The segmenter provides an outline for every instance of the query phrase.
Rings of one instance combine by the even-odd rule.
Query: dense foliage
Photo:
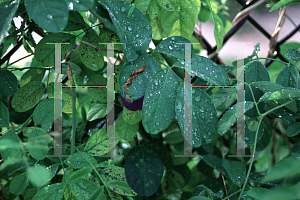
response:
[[[281,45],[280,51],[288,62],[278,59],[267,69],[262,63],[266,58],[258,58],[259,42],[254,48],[253,54],[242,60],[245,65],[244,80],[245,89],[239,88],[245,96],[245,101],[237,102],[238,91],[236,73],[240,60],[229,64],[217,62],[198,54],[206,46],[201,43],[201,34],[195,34],[194,30],[196,23],[211,20],[214,26],[214,37],[217,45],[216,52],[222,49],[224,35],[232,25],[226,18],[226,1],[204,0],[140,0],[128,1],[106,0],[97,1],[91,0],[5,0],[0,2],[0,174],[0,199],[32,199],[37,200],[78,199],[130,199],[174,199],[204,200],[211,199],[268,199],[277,200],[300,199],[300,153],[299,149],[300,117],[300,80],[299,75],[300,43],[286,43]],[[17,68],[10,58],[22,44],[28,54],[34,56],[28,66]],[[61,43],[61,72],[55,71],[55,47],[53,43]],[[54,112],[58,93],[55,89],[62,79],[61,99],[62,105],[62,116]],[[271,12],[300,0],[282,0],[272,6]],[[238,140],[242,140],[243,129],[237,129],[236,123],[240,118],[245,119],[245,145]],[[114,68],[114,91],[107,85],[112,61]],[[105,43],[114,43],[114,58],[110,57]],[[15,27],[13,17],[22,17],[21,28]],[[110,125],[114,124],[114,137],[107,135]],[[191,54],[192,67],[187,71],[188,63],[189,50]],[[62,155],[52,156],[57,148],[62,148]],[[37,43],[32,34],[37,34],[43,38]],[[245,156],[229,156],[245,150]],[[187,83],[191,80],[192,87],[189,95]],[[114,102],[107,102],[109,98],[114,98]],[[61,144],[55,140],[61,136]],[[242,108],[245,113],[236,113]],[[61,130],[56,130],[60,123]],[[110,115],[116,119],[106,118]]]

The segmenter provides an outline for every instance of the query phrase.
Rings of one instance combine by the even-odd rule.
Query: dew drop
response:
[[[170,48],[168,49],[173,50],[173,47],[171,46],[168,47]]]
[[[132,29],[132,27],[130,26],[128,26],[128,31],[131,31]]]
[[[125,7],[121,7],[121,11],[124,12],[126,11],[126,8]]]
[[[54,17],[50,14],[48,14],[47,17],[48,19],[52,19]]]

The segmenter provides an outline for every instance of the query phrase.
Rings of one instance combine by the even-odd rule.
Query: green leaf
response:
[[[69,17],[66,27],[65,26],[64,31],[74,31],[83,29],[87,27],[87,24],[85,23],[83,18],[80,13],[71,11],[69,13]],[[70,1],[69,6],[71,3]]]
[[[300,90],[292,88],[282,88],[284,89],[279,89],[270,91],[266,93],[260,98],[259,102],[264,101],[271,101],[275,100],[288,99],[293,100],[291,99],[296,99],[300,98]]]
[[[88,199],[93,195],[94,191],[98,189],[98,188],[95,183],[92,182],[88,180],[84,179],[75,179],[77,180],[73,180],[69,182],[68,182],[70,190],[73,195],[71,195],[77,199],[75,200],[84,200]]]
[[[37,1],[33,0],[25,0],[25,6],[27,11],[30,16],[36,23],[47,31],[50,32],[57,33],[63,30],[67,24],[68,20],[68,5],[66,1],[64,0],[54,0],[50,1],[46,0],[41,0]]]
[[[83,168],[81,169],[80,169],[71,173],[67,178],[68,181],[73,181],[78,179],[83,178],[88,175],[88,174],[92,172],[92,169],[90,168]]]
[[[289,157],[284,159],[279,162],[273,167],[269,173],[265,175],[262,181],[263,182],[268,182],[280,179],[287,178],[295,176],[300,173],[300,167],[299,169],[300,161],[300,160],[291,156]]]
[[[27,178],[27,173],[22,173],[18,175],[13,178],[9,186],[9,190],[12,194],[19,195],[23,194],[23,193],[27,187],[29,183],[28,176]]]
[[[253,86],[252,85],[254,86],[263,92],[266,93],[269,91],[278,89],[282,89],[285,87],[278,84],[267,81],[257,81],[259,82],[254,82],[249,85]]]
[[[37,165],[29,167],[27,169],[28,178],[31,184],[35,187],[40,187],[44,185],[46,183],[51,179],[51,174],[49,170],[44,166],[40,165]]]
[[[17,92],[18,88],[18,84],[17,77],[11,72],[7,70],[2,70],[4,69],[0,70],[0,85],[1,85],[0,89],[0,93],[2,93],[4,95],[9,96],[13,95]]]
[[[267,189],[265,188],[253,188],[247,191],[247,195],[256,199],[260,199],[262,195],[263,195],[270,190]]]
[[[70,43],[68,44],[62,44],[61,47],[61,52],[63,56],[63,58],[66,53],[70,53],[72,51],[75,44],[75,37],[76,36],[65,33],[57,33],[53,34],[50,34],[46,36],[36,45],[35,52],[35,59],[39,62],[41,62],[43,66],[54,66],[55,49],[55,45],[53,44],[46,44],[49,43]]]
[[[299,191],[298,187],[296,186],[277,186],[279,187],[275,187],[269,190],[264,192],[265,193],[261,193],[261,195],[259,198],[259,200],[293,200],[298,199],[300,198]]]
[[[225,168],[223,167],[222,162],[223,162],[222,159],[215,155],[211,154],[207,155],[203,155],[201,158],[205,163],[214,169],[218,170],[221,173],[228,177],[229,177],[227,172]]]
[[[90,7],[90,12],[102,22],[104,23],[105,27],[113,31],[117,31],[115,29],[115,27],[111,19],[107,10],[103,8],[103,7],[100,3],[95,1],[92,7],[91,9]]]
[[[38,160],[43,160],[47,154],[48,150],[48,146],[49,136],[47,133],[37,129],[35,129],[29,134],[28,139],[28,141],[26,147],[32,157]],[[52,120],[53,122],[53,117]]]
[[[92,107],[89,111],[87,115],[87,120],[89,121],[93,121],[93,120],[105,117],[107,114],[107,104],[96,104],[96,105]]]
[[[0,127],[8,127],[9,125],[9,113],[8,109],[3,102],[0,101]]]
[[[83,152],[80,152],[72,154],[72,156],[67,158],[64,162],[66,164],[70,167],[74,169],[88,168],[92,168],[91,164],[95,166],[98,165],[98,164],[95,158],[88,154],[89,153]]]
[[[173,56],[181,60],[184,60],[185,50],[185,45],[183,44],[177,44],[180,43],[191,43],[190,41],[183,37],[179,36],[172,36],[160,42],[159,44],[154,51],[155,52],[163,53],[170,56]],[[192,52],[192,49],[191,50]]]
[[[145,95],[143,102],[142,117],[142,123],[147,133],[156,134],[162,131],[168,127],[172,121],[175,115],[175,107],[176,89],[179,82],[178,78],[173,71],[169,70],[161,70],[154,74],[151,79],[148,85],[146,90]]]
[[[127,94],[131,96],[131,100],[134,101],[144,96],[147,86],[148,85],[151,78],[159,69],[159,67],[154,57],[145,53],[137,58],[138,59],[133,62],[129,63],[129,62],[124,63],[119,76],[119,84],[122,96],[122,97],[126,97],[126,95]],[[127,80],[132,76],[132,72],[139,69],[144,66],[148,67],[147,68],[137,76],[136,76],[134,80],[128,87],[129,90],[126,90],[126,94],[124,93],[124,87],[123,87]],[[130,101],[125,98],[127,101]]]
[[[151,27],[149,23],[144,14],[137,9],[129,3],[125,2],[106,0],[101,1],[101,3],[105,8],[108,12],[110,16],[115,27],[117,33],[122,43],[122,49],[128,62],[131,62],[137,59],[139,55],[143,54],[147,49],[152,38],[152,32]]]
[[[33,52],[31,48],[27,42],[25,38],[26,37],[23,37],[22,42],[24,49],[28,52],[26,53],[31,53],[32,55]]]
[[[246,176],[246,169],[245,165],[241,162],[235,161],[223,160],[222,165],[226,170],[230,179],[238,186],[239,186],[240,188],[243,183]]]
[[[190,198],[187,200],[210,200],[210,199],[204,196],[198,196]]]
[[[290,4],[297,3],[299,3],[300,1],[300,0],[281,0],[275,4],[270,10],[270,12],[280,8],[284,6],[286,6]]]
[[[41,99],[44,93],[44,89],[45,87],[44,83],[35,81],[32,81],[30,82],[18,90],[14,96],[11,104],[15,111],[20,112],[24,112],[29,110],[33,108]]]
[[[126,179],[125,174],[124,168],[113,166],[111,167],[107,167],[101,170],[100,173],[100,174],[105,182],[108,184],[108,188],[109,188],[116,193],[126,196],[135,196],[137,195],[129,186]]]
[[[18,2],[14,2],[14,3],[1,6],[0,9],[0,44],[1,44],[6,36],[7,31],[10,29],[12,20],[18,7]],[[2,85],[1,83],[0,85]]]
[[[298,135],[300,132],[300,122],[297,122],[293,124],[289,126],[288,125],[287,131],[286,133],[288,137],[292,137]]]
[[[205,23],[206,22],[211,18],[212,14],[211,9],[210,11],[209,5],[207,5],[206,1],[201,1],[201,9],[199,15],[198,13],[198,18],[201,22]],[[209,2],[212,4],[216,4],[216,2],[214,1]]]
[[[20,87],[22,87],[26,84],[32,81],[36,81],[41,82],[45,74],[45,70],[43,69],[30,69],[24,73],[21,78],[20,83]]]
[[[224,27],[224,25],[221,18],[217,15],[218,12],[212,1],[213,0],[206,0],[207,3],[210,10],[211,10],[212,16],[212,22],[214,26],[214,36],[217,46],[217,53],[222,48],[223,44],[223,40],[225,32]]]
[[[98,71],[99,69],[103,68],[104,64],[104,55],[105,57],[107,53],[104,51],[95,51],[95,49],[85,44],[81,44],[79,48],[79,51],[81,59],[85,66],[94,71]],[[98,48],[105,48],[106,50],[106,45],[99,44],[101,41],[101,39],[96,33],[93,29],[89,29],[91,30],[87,31],[82,39],[82,40],[87,42],[97,47]],[[99,57],[98,55],[99,53]]]
[[[95,88],[90,87],[89,89],[88,87],[88,91],[93,98],[101,103],[106,104],[107,104],[107,89],[105,88],[93,87]],[[107,84],[107,82],[105,78],[101,75],[96,75],[97,74],[93,75],[87,75],[89,78],[87,82],[88,85],[99,86],[106,86]]]
[[[194,27],[198,17],[198,4],[196,0],[178,0],[174,1],[171,1],[175,11],[170,11],[160,7],[159,4],[155,2],[157,5],[152,8],[151,10],[149,9],[147,13],[151,26],[153,29],[153,39],[159,40],[165,37],[176,36],[181,36],[190,39],[192,36],[194,29]],[[150,4],[150,8],[154,6]]]
[[[148,9],[151,9],[150,4],[151,2],[155,2],[157,1],[147,0],[135,0],[134,4],[136,8],[140,10],[142,13],[146,13]]]
[[[196,76],[209,82],[215,85],[228,85],[229,83],[228,75],[227,74],[223,68],[219,66],[211,60],[208,58],[202,56],[194,55],[193,54],[192,59],[191,73],[195,74]],[[179,61],[172,66],[184,69],[185,69],[185,65],[184,61]]]
[[[251,83],[261,81],[270,81],[270,78],[268,72],[266,68],[262,63],[258,61],[255,61],[250,63],[245,66],[245,82],[250,84]]]
[[[245,135],[245,140],[246,144],[250,145],[254,145],[255,141],[255,137],[256,131],[258,128],[258,119],[254,118],[256,119],[251,119],[247,121],[246,120]],[[257,141],[255,142],[259,142],[262,137],[263,137],[264,130],[263,126],[264,127],[263,123],[262,123],[259,128],[258,132]]]
[[[217,128],[218,122],[217,113],[212,101],[208,94],[199,88],[191,88],[192,104],[186,106],[192,106],[192,113],[186,113],[189,121],[188,126],[192,126],[192,133],[188,133],[188,135],[183,135],[188,141],[192,141],[192,147],[199,147],[203,142],[210,143],[214,137],[217,132]],[[181,84],[178,89],[179,89],[176,99],[175,105],[176,117],[180,128],[182,133],[184,134],[184,130],[189,128],[184,126],[185,121],[184,116],[185,110],[184,112],[185,102],[184,86],[185,85]]]
[[[290,48],[292,49],[288,49],[285,53],[288,59],[293,63],[298,63],[296,62],[300,61],[300,51],[296,49]],[[300,0],[299,1],[300,3]]]
[[[93,195],[90,196],[88,200],[105,199],[103,198],[105,198],[104,191],[104,186],[101,186],[97,188],[93,194]]]
[[[45,99],[40,102],[34,110],[33,115],[33,120],[35,125],[37,125],[52,122],[55,120],[54,117],[54,100],[53,98],[51,99]]]
[[[65,104],[63,106],[62,112],[67,113],[72,113],[72,103],[73,105],[72,97],[72,93],[70,89],[71,88],[62,88],[62,97],[63,103],[65,100]],[[76,99],[76,108],[77,110],[79,106],[79,102],[77,97]]]
[[[127,141],[131,141],[136,135],[139,129],[139,124],[137,123],[132,125],[124,121],[123,117],[123,113],[120,113],[117,120],[115,128],[115,136],[116,140],[118,140],[123,139]]]
[[[133,111],[130,110],[125,107],[123,107],[123,118],[124,122],[126,122],[132,125],[133,125],[141,121],[142,119],[142,112],[141,110]]]
[[[21,147],[21,141],[18,135],[11,131],[8,131],[7,133],[3,135],[0,139],[0,149],[1,155],[4,161],[8,160],[9,159],[18,158],[21,156],[22,152],[20,149]]]
[[[56,183],[44,187],[40,190],[37,193],[32,199],[33,200],[46,200],[44,199],[51,200],[55,200],[62,199],[63,197],[65,187],[64,183]]]
[[[72,71],[73,76],[75,74],[81,74],[82,71],[80,67],[76,64],[72,62],[68,61],[66,62],[65,62],[61,64],[62,68],[62,74],[67,74],[67,70],[69,66],[70,67]]]
[[[286,66],[280,71],[276,79],[276,83],[285,87],[289,87],[298,88],[296,89],[300,88],[300,85],[298,85],[299,75],[299,73],[296,67],[294,66]]]
[[[158,5],[162,8],[168,11],[174,11],[176,10],[171,1],[169,0],[157,0]]]
[[[129,185],[138,195],[147,197],[150,196],[156,192],[160,185],[161,181],[164,171],[164,166],[159,156],[151,149],[146,148],[142,146],[138,145],[131,149],[127,155],[125,159],[125,166],[124,164],[126,178]]]
[[[247,112],[249,110],[254,107],[253,102],[249,102],[245,101],[246,102],[240,102],[231,107],[226,111],[222,117],[219,122],[218,129],[218,134],[222,136],[223,135],[229,130],[231,126],[235,123],[237,118],[238,118],[245,114],[243,113],[239,113],[242,115],[237,115],[237,107],[242,108]]]
[[[237,89],[235,88],[218,88],[218,90],[211,95],[211,98],[213,102],[215,107],[217,108],[219,106],[224,102],[229,99],[231,99],[233,95],[236,95],[237,91]],[[227,98],[224,98],[225,97]]]
[[[78,11],[86,11],[92,7],[94,2],[94,0],[86,0],[82,1],[74,0],[67,0],[69,6],[69,10]]]
[[[103,155],[109,152],[115,146],[111,146],[109,149],[107,143],[107,138],[106,127],[104,127],[92,135],[87,142],[85,146],[84,151],[95,156],[98,156]],[[115,144],[117,144],[118,143],[120,138],[115,138]]]

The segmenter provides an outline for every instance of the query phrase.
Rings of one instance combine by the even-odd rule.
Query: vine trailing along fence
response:
[[[226,18],[227,1],[203,0],[140,0],[128,1],[106,0],[97,1],[53,0],[5,0],[0,3],[0,199],[32,199],[36,200],[53,199],[118,199],[159,199],[186,200],[229,199],[267,199],[278,200],[299,199],[300,169],[299,153],[300,113],[299,42],[287,42],[300,28],[289,17],[285,7],[298,4],[300,0],[282,0],[277,2],[261,0],[245,2],[241,0],[235,1],[242,5],[242,9],[230,23]],[[255,46],[252,55],[228,65],[217,54],[226,43],[243,25],[247,20],[259,31],[269,39],[269,49],[267,58],[258,58],[259,43]],[[250,16],[252,11],[265,4],[271,7],[270,11],[279,11],[278,21],[272,36]],[[213,23],[216,46],[212,47],[202,35],[199,26],[209,20]],[[279,42],[278,35],[287,17],[296,27]],[[29,54],[11,63],[11,58],[22,45]],[[34,56],[29,67],[16,67],[17,62],[30,56]],[[21,27],[16,28],[13,17],[22,17]],[[207,57],[198,55],[203,48],[207,50]],[[37,34],[43,38],[37,43],[32,34]]]

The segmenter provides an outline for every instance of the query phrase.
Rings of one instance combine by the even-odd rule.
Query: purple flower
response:
[[[142,107],[144,96],[139,99],[132,102],[129,102],[124,99],[121,94],[120,92],[120,95],[123,105],[128,109],[132,111],[141,110],[142,110]]]

